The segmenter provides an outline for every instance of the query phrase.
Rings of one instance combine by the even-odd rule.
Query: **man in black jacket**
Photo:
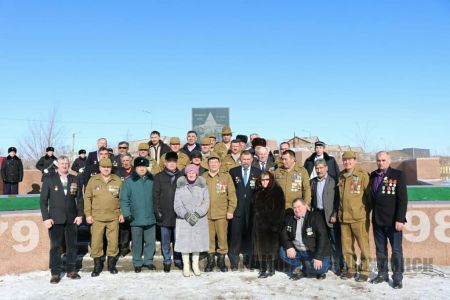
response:
[[[319,212],[315,211],[310,212],[306,203],[303,199],[295,198],[292,204],[293,209],[287,208],[285,222],[281,234],[280,258],[291,267],[289,272],[291,280],[297,280],[305,276],[315,275],[317,279],[324,279],[328,270],[330,262],[330,244],[327,229],[323,217]]]
[[[170,146],[166,144],[161,140],[160,139],[160,132],[156,131],[152,131],[150,135],[150,141],[148,142],[149,146],[149,153],[151,158],[157,161],[158,166],[160,162],[160,158],[166,153],[171,151]]]
[[[229,171],[236,190],[237,202],[237,206],[233,218],[229,222],[229,247],[228,256],[230,260],[231,271],[237,271],[239,264],[239,256],[242,251],[244,260],[243,262],[248,268],[252,255],[251,250],[251,242],[252,222],[253,218],[252,213],[253,210],[251,206],[253,202],[255,191],[257,178],[261,175],[261,171],[257,168],[252,166],[253,155],[247,150],[243,150],[240,155],[241,166],[233,168]]]
[[[182,147],[181,151],[190,157],[192,152],[196,150],[201,151],[201,147],[200,144],[197,143],[197,132],[193,130],[191,130],[187,132],[187,143]]]
[[[78,152],[79,157],[75,159],[75,160],[72,165],[71,170],[77,173],[77,175],[79,175],[83,173],[85,169],[86,163],[86,150],[82,149],[81,148]]]
[[[328,168],[328,173],[336,182],[340,172],[339,167],[334,157],[331,156],[325,152],[325,143],[321,141],[317,141],[315,144],[315,152],[309,157],[305,160],[304,166],[309,174],[311,179],[317,176],[314,166],[314,161],[321,158],[325,160],[327,164]]]
[[[163,262],[164,272],[170,272],[172,260],[171,255],[171,242],[174,241],[175,233],[176,215],[174,209],[174,203],[176,186],[177,179],[182,175],[177,168],[178,155],[174,152],[167,152],[165,158],[165,166],[164,170],[155,175],[153,185],[153,197],[155,214],[157,219],[157,223],[160,227],[161,237],[161,250],[163,257]],[[174,251],[174,262],[177,267],[181,269],[182,267],[182,258],[180,253]]]
[[[45,227],[49,229],[50,240],[51,244],[50,249],[50,255],[51,283],[57,283],[61,280],[62,266],[62,261],[58,250],[60,245],[65,242],[67,256],[66,261],[66,267],[67,277],[73,279],[79,279],[80,277],[76,270],[77,248],[77,226],[81,224],[83,213],[83,204],[80,186],[76,177],[68,173],[69,167],[69,159],[65,156],[61,156],[58,160],[58,168],[56,173],[45,177],[43,183],[40,199],[40,208]]]
[[[3,181],[4,185],[3,194],[6,195],[14,195],[18,194],[18,190],[19,182],[22,182],[23,178],[23,165],[21,160],[16,154],[18,150],[14,147],[10,147],[8,150],[8,154],[9,154],[3,162],[1,169],[1,174]]]
[[[57,167],[54,165],[54,161],[58,160],[57,159],[55,155],[54,157],[54,148],[52,147],[47,147],[46,150],[46,154],[42,157],[39,160],[36,164],[36,168],[42,172],[42,177],[41,181],[43,181],[43,178],[47,176],[48,175],[54,174]]]
[[[402,244],[402,233],[406,219],[406,214],[408,201],[406,184],[404,174],[399,170],[394,169],[390,167],[390,158],[388,153],[384,151],[379,151],[376,156],[376,162],[379,169],[372,172],[370,176],[370,195],[373,209],[372,214],[372,219],[373,229],[376,251],[378,274],[375,278],[370,281],[373,283],[389,282],[388,269],[388,260],[387,241],[389,240],[392,250],[391,265],[393,273],[393,287],[397,289],[402,288],[402,283],[404,267]]]

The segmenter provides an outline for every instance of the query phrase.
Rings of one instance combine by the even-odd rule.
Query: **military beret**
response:
[[[181,144],[180,139],[177,137],[171,137],[170,140],[169,144],[173,145],[176,144]]]
[[[200,142],[201,145],[210,145],[211,143],[210,139],[208,138],[210,137],[203,137]]]
[[[219,155],[213,152],[212,151],[209,157],[208,158],[208,163],[209,161],[209,160],[214,159],[218,159],[220,163],[221,160]]]
[[[86,150],[82,149],[81,148],[78,152],[79,155],[84,154],[86,154]]]
[[[113,153],[115,151],[111,148],[107,148],[107,150],[109,153]]]
[[[229,135],[227,134],[231,135],[232,133],[231,128],[229,126],[225,125],[226,126],[223,126],[221,133],[223,135]]]
[[[345,151],[342,156],[342,159],[345,159],[356,158],[356,153],[353,151]]]
[[[165,154],[165,161],[177,161],[178,159],[178,154],[176,152],[170,151]]]
[[[137,157],[134,161],[134,167],[145,166],[143,167],[148,167],[149,165],[149,160],[147,158],[143,157]]]
[[[110,159],[108,158],[104,158],[100,160],[99,165],[101,167],[112,167],[112,163]]]
[[[246,143],[248,142],[248,137],[245,135],[237,135],[236,137],[236,141],[237,140],[241,142]]]
[[[15,147],[11,147],[9,148],[8,149],[8,153],[13,152],[17,153],[17,149]]]
[[[46,150],[46,152],[53,151],[54,153],[54,147],[47,147]]]
[[[322,141],[318,141],[316,142],[315,143],[315,147],[320,146],[325,147],[326,144]]]
[[[190,156],[191,160],[194,158],[202,158],[202,155],[200,151],[199,150],[195,150],[191,152]]]
[[[140,143],[138,146],[138,151],[147,150],[148,152],[149,148],[149,145],[146,143]]]

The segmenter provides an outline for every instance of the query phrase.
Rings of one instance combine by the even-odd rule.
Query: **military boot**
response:
[[[208,253],[207,256],[207,261],[204,272],[212,272],[215,266],[215,262],[214,253]]]
[[[117,274],[118,272],[117,268],[116,267],[117,259],[118,261],[117,257],[113,256],[108,256],[108,270],[109,270],[111,274]]]
[[[218,260],[217,264],[221,272],[227,272],[228,270],[228,268],[225,263],[225,255],[223,254],[219,254]]]
[[[96,258],[94,258],[94,268],[91,274],[92,277],[97,277],[102,272],[103,268],[103,263],[100,257]]]

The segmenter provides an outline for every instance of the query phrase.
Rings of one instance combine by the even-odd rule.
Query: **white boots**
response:
[[[191,276],[191,270],[190,257],[189,253],[184,253],[182,254],[183,266],[183,276],[187,277]],[[195,276],[199,276],[201,273],[199,267],[199,252],[196,252],[192,253],[192,269]]]
[[[195,276],[199,276],[201,273],[199,267],[199,252],[196,252],[192,253],[192,269]]]
[[[182,254],[183,268],[183,276],[187,277],[191,276],[190,267],[190,260],[189,253],[184,253]]]

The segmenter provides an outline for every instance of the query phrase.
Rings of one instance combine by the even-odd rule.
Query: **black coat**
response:
[[[234,216],[239,217],[246,217],[247,222],[249,221],[248,216],[252,213],[251,209],[251,205],[253,201],[256,188],[256,180],[260,177],[261,171],[255,167],[251,167],[249,171],[247,185],[244,185],[244,181],[242,175],[242,166],[231,168],[229,172],[233,180],[235,187],[237,199],[237,206],[234,212]]]
[[[187,155],[188,155],[189,159],[191,157],[191,153],[196,150],[201,151],[201,147],[200,144],[196,143],[195,142],[195,146],[192,151],[189,151],[187,142],[181,149],[181,151]]]
[[[323,260],[323,256],[330,256],[331,253],[328,232],[323,216],[320,212],[316,211],[311,212],[307,211],[302,228],[302,240],[308,250],[312,252],[316,260]],[[283,228],[280,237],[283,248],[286,250],[290,248],[295,248],[293,242],[295,240],[297,227],[297,219],[296,219],[292,208],[287,209]],[[310,233],[311,234],[307,234],[307,228]]]
[[[266,189],[261,189],[257,191],[253,207],[254,209],[254,250],[260,259],[265,256],[277,257],[279,249],[279,236],[283,225],[285,208],[285,203],[284,194],[280,186],[274,184],[273,186]]]
[[[8,155],[4,161],[1,169],[1,173],[3,181],[7,183],[17,183],[22,181],[23,179],[23,166],[22,162],[20,158],[16,156],[12,157]]]
[[[36,164],[36,168],[42,172],[42,181],[44,177],[50,174],[54,174],[56,171],[56,166],[53,165],[53,162],[57,160],[57,157],[53,155],[52,156],[48,156],[47,153],[45,156],[41,157],[37,163]],[[46,174],[45,170],[49,171]]]
[[[175,177],[172,182],[172,177],[163,170],[154,176],[153,189],[153,193],[154,209],[157,220],[158,225],[170,227],[174,227],[176,222],[176,215],[174,210],[174,206],[175,192],[177,185],[176,183],[178,178],[182,176],[182,173],[178,171]]]
[[[78,181],[77,177],[69,174],[68,176],[67,195],[64,194],[64,190],[58,173],[44,177],[40,198],[40,205],[42,217],[44,221],[52,218],[55,224],[73,223],[74,219],[78,216],[83,216],[83,199],[81,191],[81,186]]]
[[[387,181],[383,180],[380,184],[377,191],[373,191],[373,183],[377,175],[375,171],[370,174],[370,179],[369,184],[371,201],[373,209],[372,216],[372,222],[380,226],[394,226],[396,222],[406,223],[406,214],[408,202],[407,190],[405,178],[403,172],[399,170],[391,168],[388,168],[385,177]],[[388,195],[388,187],[390,192]],[[384,194],[383,191],[383,185],[384,187]]]
[[[331,156],[324,152],[323,157],[325,160],[327,164],[328,168],[328,174],[337,182],[338,177],[340,172],[339,167],[334,157]],[[308,173],[310,176],[314,168],[314,164],[317,153],[313,153],[312,155],[305,160],[304,166],[306,169]]]
[[[86,157],[84,158],[79,157],[77,158],[76,158],[72,165],[71,169],[76,172],[79,173],[80,171],[80,169],[84,168],[86,165]]]

